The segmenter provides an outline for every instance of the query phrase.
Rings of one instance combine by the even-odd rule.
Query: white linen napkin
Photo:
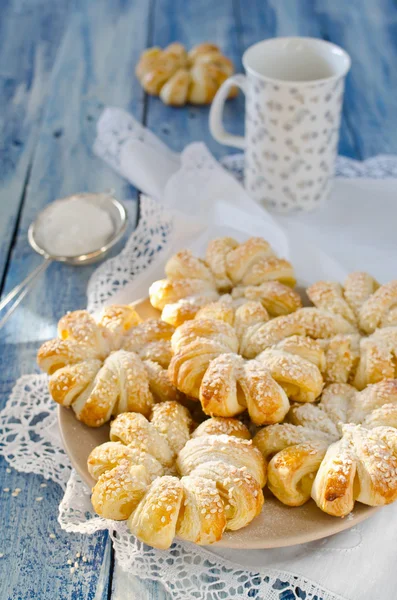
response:
[[[392,277],[393,262],[391,256],[395,245],[392,219],[385,218],[386,210],[391,214],[397,210],[392,203],[396,183],[386,181],[338,180],[328,203],[314,213],[274,218],[252,200],[234,178],[221,168],[203,144],[191,144],[179,155],[175,154],[125,112],[118,109],[107,108],[98,123],[98,135],[94,148],[96,153],[146,194],[155,196],[174,217],[172,237],[161,257],[132,282],[114,295],[112,301],[127,301],[147,295],[147,288],[153,280],[162,276],[165,259],[177,249],[188,246],[202,255],[208,239],[221,235],[232,235],[241,240],[252,234],[265,237],[280,255],[288,257],[294,264],[299,280],[304,284],[320,279],[343,280],[348,271],[355,269],[369,270],[384,282]],[[302,575],[344,598],[355,600],[366,598],[391,600],[397,585],[397,572],[394,568],[396,549],[397,505],[379,511],[374,517],[350,530],[323,540],[284,549],[240,552],[222,549],[212,551],[240,565],[263,570],[267,567]]]

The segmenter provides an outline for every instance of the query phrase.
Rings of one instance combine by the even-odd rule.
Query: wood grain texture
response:
[[[158,98],[146,98],[132,72],[142,50],[149,45],[181,41],[189,47],[204,40],[216,41],[241,72],[241,53],[253,42],[277,35],[304,35],[320,37],[344,46],[354,61],[347,83],[339,152],[359,159],[385,152],[397,154],[396,124],[397,120],[397,73],[395,68],[397,49],[397,10],[394,0],[332,0],[201,0],[197,2],[178,0],[94,0],[53,2],[46,0],[5,0],[1,1],[0,38],[0,278],[4,275],[3,295],[37,265],[40,259],[32,253],[26,240],[27,227],[38,210],[57,197],[84,190],[96,191],[112,188],[120,198],[136,197],[136,191],[91,154],[97,116],[106,104],[125,107],[176,151],[192,141],[203,140],[218,158],[232,151],[212,140],[207,127],[208,107],[171,108],[163,105]],[[0,459],[0,554],[0,599],[8,599],[171,600],[161,584],[125,575],[113,561],[108,535],[78,536],[62,532],[56,520],[61,489],[50,482],[42,489],[42,478],[6,471],[7,464]],[[54,335],[56,321],[65,311],[84,306],[86,284],[93,267],[75,268],[53,264],[0,335],[2,366],[0,374],[0,405],[4,404],[18,376],[35,370],[35,352],[40,342]],[[244,99],[240,96],[226,105],[225,126],[232,133],[243,134]],[[71,575],[68,563],[79,551],[88,561]],[[2,489],[22,488],[16,499]]]
[[[397,142],[395,133],[397,114],[397,71],[395,67],[397,63],[397,6],[394,0],[353,0],[347,3],[342,0],[334,0],[330,2],[323,0],[315,0],[315,15],[326,38],[344,47],[352,58],[352,68],[347,80],[345,102],[345,122],[352,137],[356,153],[356,158],[364,159],[377,154],[395,154],[397,150]]]
[[[123,572],[116,562],[114,567],[111,592],[111,600],[172,600],[172,596],[165,589],[161,582],[142,579]]]
[[[26,2],[6,0],[1,2],[0,13],[0,194],[1,200],[0,205],[0,281],[2,280],[15,230],[24,189],[27,182],[39,131],[44,102],[46,95],[59,39],[62,35],[69,12],[69,0],[53,6],[49,3],[42,3],[41,9],[31,10]]]
[[[237,23],[234,3],[229,0],[200,0],[200,2],[187,2],[183,0],[161,0],[155,1],[151,28],[150,45],[164,46],[173,41],[180,41],[189,49],[196,44],[203,41],[216,41],[224,53],[234,61],[237,70],[241,71],[241,54],[237,32]],[[176,151],[181,151],[189,141],[203,141],[216,156],[220,157],[230,153],[230,148],[220,145],[212,139],[208,127],[208,118],[209,108],[205,106],[178,108],[165,106],[158,97],[149,97],[146,124],[167,144]],[[242,134],[244,126],[244,101],[241,93],[238,98],[227,101],[224,116],[225,127],[232,133]]]
[[[136,191],[95,158],[91,150],[97,117],[105,104],[121,105],[142,119],[145,97],[132,76],[135,62],[146,43],[146,27],[149,6],[145,1],[131,3],[99,1],[77,3],[64,23],[64,35],[53,41],[54,60],[45,101],[41,100],[42,123],[31,156],[31,170],[18,230],[11,253],[3,295],[32,270],[40,260],[29,248],[26,238],[28,225],[40,209],[55,198],[79,191],[113,189],[119,198],[136,197]],[[99,600],[107,598],[112,564],[108,536],[104,533],[89,537],[72,535],[61,531],[56,520],[62,492],[57,485],[49,483],[44,495],[39,477],[6,473],[6,461],[0,461],[1,489],[19,487],[24,491],[16,498],[1,492],[0,528],[3,533],[0,551],[5,555],[0,561],[0,598],[70,599],[85,598]],[[40,342],[54,334],[56,321],[65,311],[84,306],[87,281],[94,267],[75,268],[53,264],[1,333],[0,350],[2,357],[1,388],[1,405],[5,402],[15,381],[21,374],[35,371],[35,355]],[[86,555],[87,563],[71,574],[66,562],[78,552]],[[29,6],[29,12],[36,15],[49,3],[41,1]],[[7,191],[2,191],[1,206],[7,197]],[[14,174],[16,182],[22,177],[19,171]],[[36,502],[34,498],[42,496],[44,501]],[[49,532],[56,534],[56,539],[49,538]],[[29,32],[23,33],[29,41]]]

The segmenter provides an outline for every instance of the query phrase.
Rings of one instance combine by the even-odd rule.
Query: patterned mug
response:
[[[275,210],[285,212],[296,209],[311,210],[323,202],[329,196],[337,151],[345,77],[352,63],[347,53],[336,45],[319,39],[296,37],[292,38],[275,38],[260,42],[247,49],[243,56],[243,64],[247,75],[235,75],[226,80],[217,92],[211,108],[209,122],[211,134],[219,143],[245,149],[245,186],[250,195],[256,200]],[[239,86],[246,96],[245,125],[245,137],[228,134],[221,123],[224,104],[233,86]]]

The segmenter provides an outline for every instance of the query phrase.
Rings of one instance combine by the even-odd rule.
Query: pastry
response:
[[[393,281],[381,286],[370,276],[365,273],[357,272],[349,275],[343,287],[335,283],[319,282],[310,287],[307,292],[313,304],[339,314],[345,313],[351,321],[355,323],[360,330],[366,334],[370,334],[379,328],[397,325],[397,280]]]
[[[265,464],[261,454],[252,444],[248,431],[244,425],[232,419],[210,419],[198,427],[189,441],[192,424],[188,411],[175,402],[166,402],[155,406],[149,421],[139,414],[130,413],[117,416],[110,429],[110,441],[94,449],[88,460],[89,471],[97,481],[92,494],[92,503],[97,513],[103,517],[118,520],[128,519],[128,525],[132,533],[145,543],[158,548],[169,548],[175,536],[199,544],[210,544],[220,539],[225,529],[235,530],[244,527],[261,511],[264,499],[262,489],[266,482]]]
[[[263,324],[250,338],[245,353],[247,357],[256,358],[261,350],[270,348],[291,336],[308,336],[318,340],[325,354],[325,363],[321,369],[325,380],[329,382],[351,383],[358,389],[363,389],[368,385],[390,378],[397,377],[397,312],[394,307],[397,297],[397,282],[393,281],[381,286],[368,274],[359,272],[350,274],[347,278],[344,286],[333,282],[318,282],[307,289],[307,294],[315,306],[299,309],[290,314],[276,318]],[[232,291],[235,295],[238,288]]]
[[[182,250],[170,258],[165,269],[167,278],[153,283],[149,290],[150,301],[154,307],[162,311],[162,319],[175,326],[181,325],[185,320],[192,319],[201,307],[216,300],[223,294],[231,292],[237,306],[246,300],[254,300],[260,302],[272,317],[287,314],[296,310],[302,306],[301,297],[292,288],[296,282],[292,265],[284,259],[276,257],[268,242],[261,238],[250,238],[245,242],[240,244],[231,237],[216,238],[208,244],[205,261],[195,257],[190,250]]]
[[[286,315],[295,311],[302,307],[302,301],[298,293],[291,288],[278,281],[273,280],[271,281],[266,281],[258,285],[238,286],[233,289],[231,294],[233,299],[259,301],[268,312],[270,316],[274,317],[282,315]]]
[[[63,406],[72,407],[78,419],[90,426],[97,427],[109,420],[113,415],[127,411],[133,411],[148,415],[155,401],[174,400],[179,398],[181,394],[170,384],[166,371],[172,355],[170,340],[174,328],[165,322],[154,320],[142,322],[134,307],[127,305],[114,305],[105,308],[102,314],[96,319],[86,311],[76,311],[63,316],[58,324],[58,338],[44,343],[39,350],[37,359],[40,368],[50,374],[49,387],[52,398]]]
[[[268,465],[268,487],[280,501],[291,506],[300,506],[312,497],[322,510],[334,516],[346,516],[353,508],[356,500],[371,506],[378,506],[390,503],[397,499],[397,398],[397,380],[386,380],[360,391],[347,384],[332,384],[326,387],[317,405],[293,405],[287,418],[290,422],[267,427],[259,431],[254,438],[254,443],[261,451]]]
[[[316,341],[309,338],[292,338],[286,343],[268,349],[258,354],[255,360],[245,360],[244,356],[250,357],[251,341],[264,325],[271,324],[267,310],[258,302],[247,302],[236,308],[229,301],[221,300],[201,308],[194,319],[186,322],[175,330],[171,342],[174,354],[169,365],[168,372],[171,381],[176,388],[192,398],[199,399],[205,413],[212,416],[231,417],[247,410],[253,423],[260,425],[281,422],[290,408],[289,398],[301,402],[314,402],[321,393],[323,386],[321,371],[325,363],[324,351]]]
[[[135,73],[145,91],[153,95],[159,95],[162,101],[166,104],[174,106],[181,106],[188,103],[201,105],[211,103],[220,86],[234,71],[233,63],[221,53],[220,49],[215,44],[203,43],[196,46],[188,52],[181,43],[172,43],[163,50],[159,48],[150,48],[143,52],[137,65]],[[228,96],[236,96],[237,91],[234,87]]]

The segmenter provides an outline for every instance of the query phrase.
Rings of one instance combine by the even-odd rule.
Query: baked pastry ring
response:
[[[294,311],[302,306],[300,295],[292,289],[296,282],[292,265],[284,259],[278,258],[267,241],[261,238],[250,238],[245,242],[240,244],[231,237],[216,238],[208,244],[205,261],[194,256],[190,250],[182,250],[170,258],[165,267],[166,278],[153,283],[149,290],[150,301],[154,307],[162,311],[162,319],[175,326],[179,326],[186,320],[193,318],[200,308],[218,299],[219,295],[231,291],[234,299],[260,301],[271,316],[283,315]]]
[[[320,281],[308,288],[307,293],[314,305],[341,315],[356,325],[364,334],[371,334],[378,328],[393,326],[397,325],[397,279],[380,286],[378,282],[365,272],[354,272],[348,276],[343,287],[335,283]]]
[[[245,360],[244,356],[251,355],[251,342],[264,325],[272,325],[267,312],[260,302],[247,302],[235,308],[232,302],[225,299],[205,306],[199,311],[194,319],[186,322],[175,330],[171,342],[174,354],[168,369],[170,380],[176,388],[192,398],[199,399],[205,413],[212,416],[231,417],[248,410],[251,420],[257,425],[281,422],[290,408],[289,398],[301,402],[313,402],[321,393],[324,382],[320,371],[325,365],[324,352],[318,343],[308,338],[290,338],[287,343],[266,350],[258,355],[255,360]]]
[[[101,516],[118,520],[128,519],[128,525],[132,533],[145,543],[158,548],[169,548],[175,536],[199,544],[210,544],[220,539],[225,529],[241,529],[260,513],[264,501],[262,489],[266,482],[265,464],[261,454],[253,445],[246,427],[234,419],[211,419],[201,424],[189,441],[192,423],[188,410],[175,402],[166,402],[155,406],[149,422],[140,414],[129,413],[117,416],[110,426],[110,441],[94,449],[88,460],[89,471],[97,481],[92,494],[92,502],[95,510]]]
[[[37,360],[40,368],[50,374],[49,387],[52,398],[61,405],[73,408],[77,418],[89,426],[98,427],[117,414],[128,411],[133,411],[148,415],[155,401],[173,400],[180,399],[181,395],[171,384],[166,372],[172,353],[170,340],[175,328],[157,319],[143,322],[133,307],[128,305],[114,305],[105,308],[97,319],[84,310],[67,313],[58,323],[58,338],[44,343],[38,351]]]
[[[188,53],[181,43],[172,43],[163,50],[157,47],[147,49],[142,54],[136,68],[136,75],[145,91],[153,95],[159,95],[162,101],[166,104],[174,106],[181,106],[188,103],[201,105],[211,103],[220,86],[234,71],[233,63],[221,53],[220,49],[214,44],[206,42],[195,46]],[[229,97],[236,95],[237,91],[234,87],[230,92]]]
[[[390,503],[397,499],[397,394],[397,380],[385,380],[360,392],[347,384],[332,384],[325,388],[320,401],[317,405],[294,405],[288,416],[289,423],[269,426],[259,431],[254,438],[254,443],[261,451],[268,465],[268,487],[281,502],[291,506],[300,506],[312,497],[321,510],[335,516],[346,516],[353,508],[356,500],[371,506],[378,506]]]
[[[245,354],[249,357],[255,357],[259,352],[293,336],[309,336],[319,341],[325,353],[325,365],[322,371],[325,380],[329,382],[351,383],[358,389],[364,389],[367,385],[379,382],[384,379],[397,377],[397,282],[393,281],[381,286],[367,273],[357,272],[348,276],[343,287],[339,283],[319,281],[308,288],[307,293],[315,307],[303,308],[291,314],[276,318],[260,327],[251,338]]]

